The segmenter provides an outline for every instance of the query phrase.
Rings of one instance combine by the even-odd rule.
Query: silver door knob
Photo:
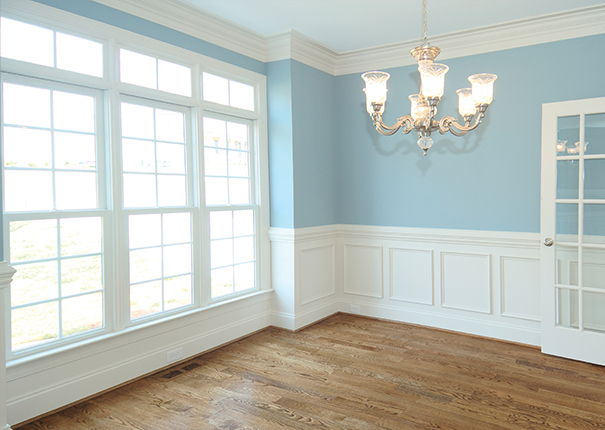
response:
[[[554,242],[552,238],[545,238],[543,242],[545,246],[549,246],[548,247],[552,246]]]

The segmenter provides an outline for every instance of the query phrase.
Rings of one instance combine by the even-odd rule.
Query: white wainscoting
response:
[[[284,288],[272,278],[276,297],[284,289],[289,311],[284,313],[281,298],[275,297],[273,324],[290,329],[297,329],[337,311],[350,313],[358,308],[362,315],[424,325],[535,345],[540,345],[540,246],[538,234],[341,225],[298,229],[271,229],[270,234],[274,250],[289,244],[291,251],[272,255],[273,271],[280,271],[289,266],[294,272],[282,279]]]

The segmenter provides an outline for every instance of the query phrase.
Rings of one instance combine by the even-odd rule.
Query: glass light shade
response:
[[[469,88],[463,88],[456,91],[459,97],[459,112],[462,117],[469,116],[467,115],[473,116],[476,112],[476,108],[474,99],[472,94],[472,90]]]
[[[427,98],[432,97],[436,97],[440,98],[444,92],[444,83],[445,75],[450,68],[444,64],[432,63],[420,65],[418,69],[421,75],[421,91],[423,96]]]
[[[493,99],[493,83],[497,78],[497,76],[493,74],[483,73],[469,76],[468,80],[472,83],[472,94],[476,104],[490,104]]]
[[[366,93],[367,111],[371,115],[373,112],[372,103],[382,103],[382,107],[380,110],[381,115],[384,111],[387,94],[387,81],[390,77],[389,73],[377,71],[365,72],[362,76],[366,84],[364,91]]]
[[[409,96],[411,103],[411,115],[415,122],[416,121],[423,120],[427,118],[429,114],[430,108],[424,96],[420,94],[414,94]]]

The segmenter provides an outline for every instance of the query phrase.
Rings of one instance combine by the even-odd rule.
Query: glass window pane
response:
[[[254,214],[253,210],[242,210],[234,212],[234,237],[252,235],[254,234]]]
[[[164,246],[163,249],[164,276],[169,277],[186,274],[192,272],[191,251],[191,244],[184,244],[182,245]]]
[[[248,159],[248,152],[233,151],[229,151],[228,159],[229,165],[229,176],[244,177],[249,177]]]
[[[578,199],[579,195],[579,160],[557,160],[557,182],[556,199]]]
[[[587,143],[585,151],[586,154],[605,154],[605,113],[598,114],[585,115],[585,140]]]
[[[255,288],[255,267],[254,263],[248,263],[234,266],[235,293],[246,290]]]
[[[249,179],[229,179],[229,204],[249,204],[250,202]]]
[[[130,315],[131,319],[134,319],[162,311],[162,285],[161,281],[156,281],[130,286]]]
[[[206,205],[224,205],[228,204],[228,193],[227,178],[215,178],[207,177],[205,180],[205,185]]]
[[[142,215],[131,215],[128,217],[129,229],[129,248],[131,249],[148,247],[161,245],[161,214],[144,214]]]
[[[184,122],[184,115],[183,113],[159,109],[155,109],[156,129],[156,140],[180,143],[185,143]]]
[[[211,241],[210,257],[211,261],[211,267],[214,268],[226,266],[233,264],[233,239],[224,239],[220,240]]]
[[[227,176],[227,152],[226,150],[210,148],[206,147],[204,151],[204,160],[205,176]]]
[[[601,333],[605,333],[605,312],[602,311],[605,309],[605,294],[593,292],[583,292],[583,309],[584,327],[586,330],[599,332]]]
[[[185,146],[181,144],[174,144],[158,142],[156,146],[157,156],[157,172],[162,173],[170,173],[185,174],[186,172],[185,157]]]
[[[158,60],[158,78],[159,90],[185,96],[191,96],[191,68],[162,60]]]
[[[58,303],[55,301],[47,303],[23,308],[11,310],[11,327],[12,349],[14,351],[27,347],[36,346],[57,338],[59,335]]]
[[[158,175],[158,194],[159,206],[183,206],[187,205],[187,192],[186,177],[179,175]]]
[[[226,122],[224,121],[211,118],[203,118],[204,138],[204,145],[208,147],[219,148],[226,148],[227,144],[226,137]]]
[[[56,42],[57,68],[98,77],[103,77],[103,44],[90,40],[62,33],[56,32]]]
[[[168,214],[163,214],[163,241],[164,245],[191,242],[191,215],[188,213],[172,213]]]
[[[578,204],[568,204],[556,203],[556,241],[571,242],[578,242]]]
[[[84,217],[80,218],[65,218],[60,220],[61,256],[68,256],[98,253],[102,253],[102,219],[99,217]]]
[[[130,251],[130,282],[133,283],[157,279],[162,277],[162,248],[160,247]]]
[[[156,186],[155,175],[147,174],[124,174],[124,207],[154,207],[157,205],[156,198]]]
[[[95,97],[57,91],[53,91],[53,125],[55,129],[95,133]]]
[[[153,89],[157,89],[157,81],[156,58],[123,49],[120,49],[120,80],[123,82]]]
[[[54,31],[3,17],[0,20],[0,53],[3,57],[42,65],[52,67],[54,66],[54,51],[53,32]]]
[[[103,290],[102,260],[101,256],[93,256],[89,257],[64,259],[61,262],[61,295],[64,297],[68,296],[96,290]]]
[[[168,278],[164,282],[164,296],[165,300],[164,305],[164,309],[167,310],[176,308],[191,304],[192,302],[192,284],[191,275]]]
[[[234,149],[246,151],[248,150],[248,126],[244,124],[229,122],[227,124],[227,129],[229,149]]]
[[[155,146],[153,141],[125,139],[122,139],[123,172],[128,172],[155,173]]]
[[[55,161],[55,168],[60,169],[78,169],[82,170],[86,169],[95,170],[96,166],[95,136],[86,134],[73,133],[55,132],[54,137]]]
[[[207,73],[203,73],[203,100],[225,105],[229,105],[229,80],[218,76]]]
[[[559,326],[578,329],[579,325],[579,301],[578,299],[579,295],[577,290],[573,290],[561,288],[556,288],[556,299],[557,307],[556,324]]]
[[[51,115],[50,90],[7,83],[3,83],[3,108],[4,124],[49,128],[51,124]]]
[[[584,234],[583,239],[585,243],[592,243],[605,244],[605,205],[599,204],[584,204]]]
[[[125,103],[121,103],[121,117],[122,137],[129,137],[153,140],[155,138],[154,129],[154,110],[150,107]]]
[[[4,126],[4,166],[9,167],[52,168],[52,163],[51,135],[50,131]]]
[[[230,106],[248,110],[253,111],[254,109],[254,87],[249,85],[233,81],[230,81],[230,89],[229,93],[230,97]]]
[[[224,268],[211,270],[211,297],[215,298],[234,293],[233,276],[233,267],[226,267]]]
[[[10,288],[11,296],[11,306],[15,306],[57,298],[59,293],[57,276],[58,270],[58,265],[57,261],[49,261],[51,262],[38,263],[16,266],[17,271],[12,280]]]
[[[556,253],[556,283],[560,285],[569,285],[578,286],[579,284],[578,247],[568,247],[556,245],[555,255]]]
[[[88,330],[103,327],[103,296],[101,292],[62,300],[62,324],[63,336],[67,336],[77,334]]]
[[[592,160],[588,159],[584,161],[584,168],[585,170],[584,175],[585,179],[584,186],[584,199],[605,199],[605,159],[596,159]]]
[[[248,236],[250,237],[246,237],[234,239],[234,262],[235,264],[247,262],[254,261],[255,257],[255,250],[254,237]]]
[[[585,248],[583,250],[583,287],[592,288],[596,288],[605,290],[605,259],[603,250],[597,249]]]
[[[210,213],[210,239],[213,240],[214,239],[229,238],[233,236],[232,221],[232,211],[215,211]]]
[[[5,208],[7,212],[22,211],[44,211],[53,209],[52,172],[38,171],[15,171],[5,170]]]
[[[10,262],[29,261],[57,257],[57,220],[53,219],[48,220],[14,221],[9,223],[10,257]]]
[[[576,143],[580,138],[580,116],[571,116],[569,117],[559,117],[558,120],[557,149],[557,155],[561,156],[574,155],[578,155]]]
[[[96,173],[92,172],[56,172],[55,177],[56,203],[57,210],[76,209],[92,209],[97,207],[96,178]]]

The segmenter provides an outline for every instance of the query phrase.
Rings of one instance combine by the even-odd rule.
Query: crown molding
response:
[[[265,39],[262,35],[183,2],[179,0],[92,0],[98,3],[122,11],[178,31],[262,62],[266,62],[266,54]]]
[[[292,59],[300,62],[332,75],[335,75],[339,53],[304,35],[292,30],[291,31],[266,38],[266,47],[267,51],[266,56],[268,62],[286,59]]]
[[[362,72],[373,69],[390,68],[417,64],[408,52],[420,43],[420,39],[377,47],[339,53],[295,31],[267,37],[185,3],[183,0],[92,0],[96,2],[159,24],[263,62],[293,59],[335,76]],[[440,60],[479,54],[605,33],[605,5],[601,5],[547,15],[431,37],[431,42],[441,48]]]

